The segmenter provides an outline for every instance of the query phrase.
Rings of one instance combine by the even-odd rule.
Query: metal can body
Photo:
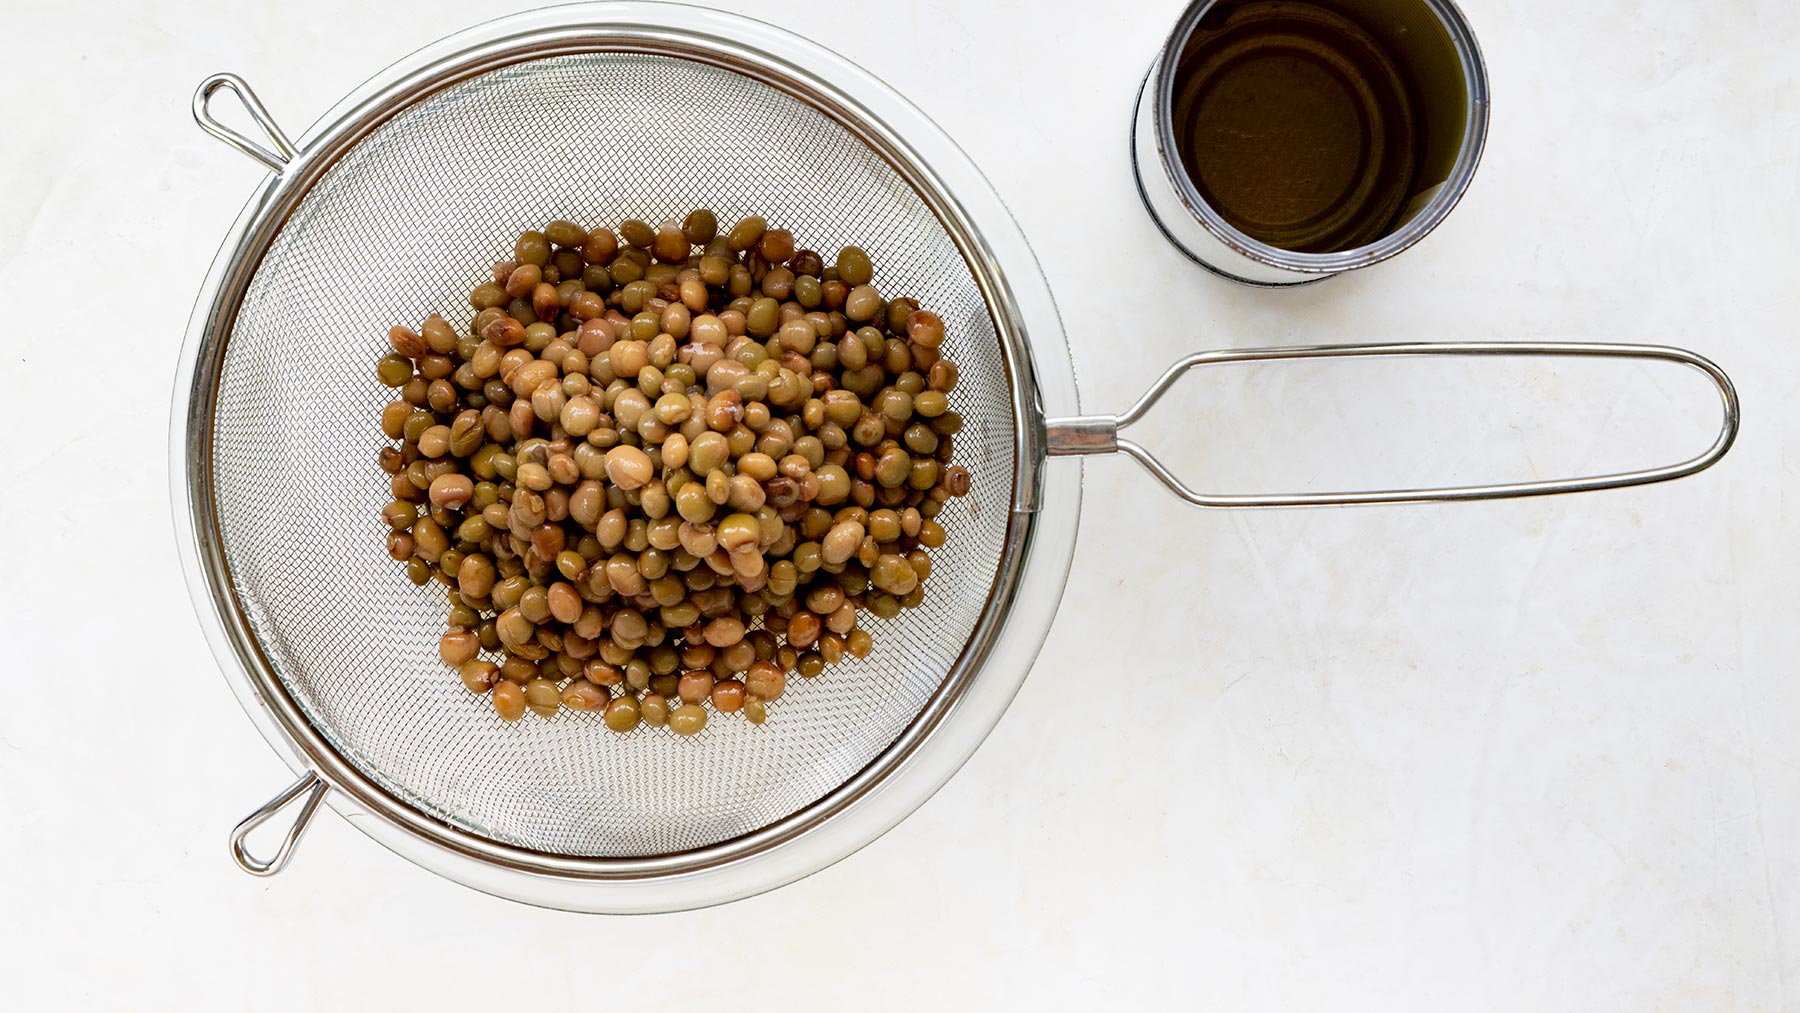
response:
[[[1251,0],[1262,5],[1352,17],[1390,50],[1406,74],[1406,94],[1416,108],[1394,133],[1411,139],[1406,157],[1417,162],[1394,201],[1397,210],[1377,234],[1346,248],[1314,252],[1274,245],[1237,226],[1196,184],[1193,136],[1181,144],[1183,87],[1196,75],[1194,54],[1215,25],[1249,6],[1239,0],[1195,0],[1185,11],[1158,54],[1138,94],[1131,141],[1135,177],[1144,205],[1165,236],[1188,256],[1215,273],[1243,283],[1264,286],[1293,286],[1376,263],[1409,248],[1437,227],[1464,194],[1482,155],[1488,122],[1488,90],[1485,66],[1471,30],[1451,0]]]

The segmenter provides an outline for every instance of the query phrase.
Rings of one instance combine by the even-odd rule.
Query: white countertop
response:
[[[0,256],[14,312],[0,335],[6,426],[5,702],[0,707],[0,989],[10,1008],[269,1009],[847,1008],[1030,1007],[1497,1010],[1780,1009],[1800,996],[1800,592],[1800,463],[1800,334],[1800,5],[1762,0],[1464,4],[1489,60],[1495,108],[1486,161],[1461,207],[1421,247],[1382,267],[1297,291],[1261,292],[1208,277],[1164,243],[1137,203],[1125,145],[1134,89],[1181,3],[734,4],[850,56],[909,96],[969,151],[1019,218],[1059,299],[1087,410],[1119,410],[1178,354],[1209,347],[1361,340],[1564,338],[1682,343],[1718,360],[1739,382],[1746,420],[1739,446],[1712,472],[1662,487],[1531,502],[1287,512],[1200,512],[1181,505],[1125,460],[1089,462],[1083,531],[1060,620],[1016,703],[973,761],[916,815],[851,859],[776,893],[698,913],[624,920],[560,914],[491,899],[419,870],[323,813],[287,871],[270,881],[243,876],[225,855],[226,830],[290,779],[237,707],[197,629],[175,558],[164,475],[169,386],[189,307],[212,255],[261,171],[195,128],[186,107],[200,78],[223,68],[244,74],[293,133],[386,63],[439,36],[511,8],[463,0],[111,6],[76,0],[0,9],[7,144],[0,145]],[[1547,476],[1560,469],[1653,464],[1703,447],[1713,420],[1698,378],[1664,370],[1363,365],[1270,367],[1188,384],[1144,429],[1196,481],[1226,488]]]

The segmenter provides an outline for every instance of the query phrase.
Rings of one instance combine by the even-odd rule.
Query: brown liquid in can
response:
[[[1303,0],[1228,0],[1209,10],[1191,37],[1177,66],[1171,112],[1178,157],[1202,198],[1232,226],[1258,240],[1286,250],[1310,253],[1336,252],[1368,244],[1389,232],[1413,195],[1423,122],[1414,113],[1416,89],[1403,67],[1373,34],[1340,12]]]

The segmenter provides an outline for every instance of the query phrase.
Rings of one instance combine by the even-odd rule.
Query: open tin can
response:
[[[1451,0],[1194,0],[1177,23],[1141,87],[1133,129],[1134,170],[1145,207],[1171,242],[1202,266],[1233,280],[1267,287],[1300,284],[1385,260],[1416,244],[1448,215],[1470,183],[1483,152],[1488,120],[1488,86],[1484,63],[1470,28]]]

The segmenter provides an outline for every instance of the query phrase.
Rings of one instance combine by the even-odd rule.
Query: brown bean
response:
[[[958,369],[949,359],[943,359],[933,364],[928,371],[927,378],[929,389],[933,391],[946,393],[953,389],[958,379]]]
[[[585,663],[582,669],[583,676],[589,681],[599,686],[610,687],[619,685],[623,680],[623,673],[619,667],[599,658],[592,658]]]
[[[795,236],[787,229],[770,229],[763,232],[756,249],[769,264],[781,264],[795,255]]]
[[[707,401],[705,416],[708,426],[715,432],[728,433],[735,429],[744,416],[744,405],[742,396],[734,388],[713,394]],[[716,373],[726,364],[722,362],[710,372]]]
[[[825,625],[830,631],[845,636],[855,628],[857,612],[857,606],[851,602],[846,602],[825,617]]]
[[[825,562],[835,565],[848,561],[860,545],[865,535],[863,524],[853,521],[846,521],[834,525],[821,542],[820,551]]]
[[[614,343],[607,350],[608,362],[616,376],[628,379],[636,379],[649,364],[649,354],[647,342],[638,340],[622,340]]]
[[[753,664],[756,658],[756,647],[746,638],[717,652],[715,663],[728,673],[736,673],[744,671]]]
[[[968,471],[960,466],[952,466],[944,471],[941,483],[948,494],[955,497],[959,497],[967,495],[971,487],[971,479]]]
[[[707,722],[707,712],[700,706],[693,704],[684,704],[669,712],[667,719],[668,725],[672,731],[684,736],[695,734],[703,730]]]
[[[677,696],[684,702],[690,704],[699,704],[706,700],[714,688],[715,680],[711,673],[705,670],[688,671],[681,675],[678,682]]]
[[[517,655],[510,655],[500,664],[499,674],[502,679],[514,682],[521,686],[538,675],[537,666],[527,659]]]
[[[437,314],[431,314],[424,319],[421,329],[422,336],[430,351],[440,355],[448,355],[457,350],[459,338],[456,332],[443,317]]]
[[[937,521],[928,519],[921,522],[918,538],[921,544],[928,548],[936,548],[944,544],[946,537],[944,530]]]
[[[715,709],[722,713],[735,713],[744,706],[746,694],[745,684],[735,679],[728,679],[717,682],[712,688],[710,698]]]
[[[807,595],[805,601],[807,609],[822,615],[829,614],[841,606],[846,600],[843,589],[834,582],[814,587]]]
[[[561,383],[554,379],[548,379],[532,392],[531,399],[532,407],[539,420],[548,423],[559,421],[562,410],[568,402],[568,398],[563,391]]]
[[[525,339],[525,327],[511,316],[501,315],[488,322],[480,332],[484,340],[502,349],[512,348],[523,343]]]
[[[448,377],[454,369],[454,364],[446,357],[433,354],[426,354],[418,360],[419,379],[426,382]]]
[[[421,335],[404,326],[396,326],[390,329],[389,338],[391,346],[400,355],[415,359],[425,355],[431,351],[430,346]]]
[[[621,734],[632,730],[637,727],[643,715],[638,701],[627,696],[612,700],[607,704],[603,717],[604,722],[609,729]]]
[[[692,245],[679,227],[670,222],[656,230],[652,240],[652,251],[657,259],[666,263],[681,263],[687,260]]]
[[[434,506],[453,510],[462,508],[474,495],[474,484],[468,476],[454,473],[440,475],[431,481],[429,492],[429,499]]]
[[[531,710],[543,717],[553,716],[559,708],[561,696],[554,682],[549,679],[540,677],[527,682],[524,687],[526,701]]]
[[[590,264],[605,265],[611,262],[618,250],[618,238],[610,228],[598,227],[588,232],[581,252],[584,259]]]
[[[450,430],[448,426],[440,425],[429,425],[418,435],[417,447],[421,455],[427,458],[436,458],[445,456],[449,452]]]
[[[906,337],[912,342],[928,348],[938,348],[943,341],[945,330],[943,321],[937,314],[923,310],[915,310],[906,317]]]
[[[571,454],[558,453],[552,455],[545,466],[553,481],[562,485],[574,485],[580,478],[580,470]]]
[[[627,445],[620,445],[607,452],[605,465],[608,478],[618,487],[629,490],[640,488],[650,481],[654,474],[655,469],[650,457],[638,448]]]
[[[729,491],[727,504],[731,509],[742,512],[753,512],[761,508],[766,502],[766,494],[761,484],[753,477],[743,474],[738,474],[729,479]]]
[[[704,636],[707,643],[715,647],[722,648],[727,647],[742,640],[745,633],[744,623],[735,616],[719,616],[708,623],[705,629]]]
[[[467,630],[450,630],[440,640],[439,650],[441,659],[448,665],[459,666],[474,659],[480,648],[479,639],[474,632]]]
[[[526,617],[518,608],[514,607],[502,611],[496,622],[496,629],[503,643],[512,647],[526,643],[532,639],[536,631],[536,624]]]
[[[851,657],[864,658],[870,654],[873,648],[873,638],[868,632],[860,629],[853,629],[846,636],[846,648]]]
[[[788,620],[787,635],[788,642],[796,648],[803,650],[813,645],[822,633],[823,625],[819,616],[811,611],[799,610]]]
[[[660,694],[652,692],[643,695],[639,700],[642,721],[655,727],[659,727],[668,723],[670,711],[666,698]]]
[[[758,700],[768,701],[778,699],[785,691],[786,677],[780,666],[768,661],[758,661],[752,665],[745,676],[744,687],[749,696]]]
[[[650,247],[654,238],[654,230],[646,223],[640,220],[633,219],[621,222],[618,227],[619,234],[628,244],[645,250]]]
[[[494,685],[492,693],[492,704],[496,712],[501,719],[508,722],[514,722],[523,717],[527,704],[524,691],[520,685],[511,681],[503,681]]]
[[[419,510],[413,503],[397,499],[383,507],[382,515],[383,521],[398,532],[412,526],[419,515]]]
[[[767,221],[759,216],[751,216],[740,221],[730,231],[726,240],[732,250],[740,252],[748,250],[759,243],[767,229]]]
[[[559,581],[551,585],[547,592],[547,602],[551,615],[560,622],[573,623],[580,618],[584,604],[578,593],[572,585],[566,582]]]
[[[510,273],[504,283],[504,289],[507,295],[515,299],[528,297],[543,280],[543,270],[540,265],[530,264],[522,264],[515,267]]]
[[[474,553],[464,558],[457,572],[458,589],[464,596],[485,597],[491,593],[497,579],[497,570],[492,560],[482,554]]]
[[[480,659],[474,659],[461,664],[459,672],[460,678],[467,689],[473,693],[482,694],[491,690],[499,679],[499,667],[492,662]]]
[[[584,678],[571,681],[563,690],[560,698],[563,706],[579,711],[592,711],[609,705],[609,694]]]

